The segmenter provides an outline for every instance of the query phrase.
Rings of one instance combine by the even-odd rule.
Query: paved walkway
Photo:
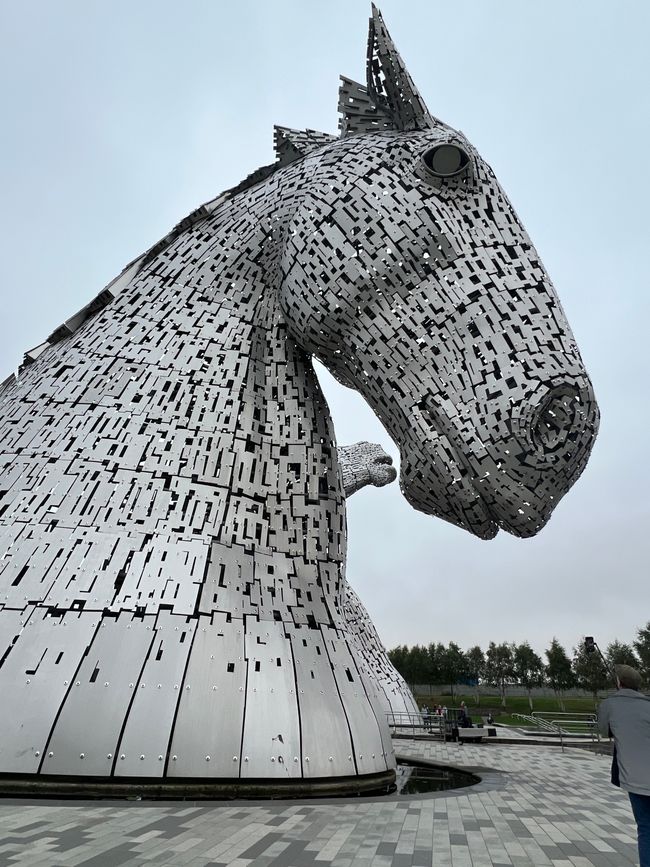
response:
[[[0,801],[0,867],[17,864],[50,867],[110,867],[144,865],[187,865],[191,867],[385,867],[625,867],[637,864],[634,823],[626,796],[608,784],[610,759],[578,750],[561,751],[556,747],[435,744],[397,740],[398,753],[469,767],[489,767],[501,772],[486,774],[484,784],[455,793],[376,800],[309,802],[164,803],[109,801]]]

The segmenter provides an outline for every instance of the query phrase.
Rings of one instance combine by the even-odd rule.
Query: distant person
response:
[[[613,737],[615,742],[614,764],[612,770],[612,782],[628,793],[637,826],[640,867],[650,867],[650,699],[640,692],[642,678],[638,671],[628,665],[616,665],[615,669],[617,680],[618,691],[599,704],[598,721],[601,734]]]
[[[494,723],[494,718],[491,712],[489,712],[487,716],[487,717],[486,721],[488,725],[493,725]]]
[[[458,724],[459,728],[468,728],[472,727],[472,721],[470,716],[468,715],[466,706],[464,701],[461,703],[458,715]]]

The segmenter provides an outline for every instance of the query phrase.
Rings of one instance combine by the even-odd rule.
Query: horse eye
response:
[[[450,144],[442,144],[428,150],[423,154],[422,159],[428,171],[437,177],[442,178],[448,178],[459,174],[465,169],[469,162],[469,158],[466,152],[458,146]]]

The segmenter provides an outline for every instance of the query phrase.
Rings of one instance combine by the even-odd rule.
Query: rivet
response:
[[[80,685],[80,681],[77,681],[76,684],[78,686]]]
[[[237,762],[238,760],[237,756],[234,756],[232,760],[233,762]]]
[[[210,756],[206,756],[205,759],[208,763],[209,762],[211,757]]]
[[[271,762],[275,763],[274,762],[276,761],[275,757],[271,757]]]
[[[187,685],[186,688],[186,690],[189,690],[190,689],[190,685]]]
[[[310,758],[308,757],[306,757],[305,760],[306,762],[310,762]]]
[[[249,757],[247,755],[244,759],[244,762],[248,762],[249,761]]]
[[[121,754],[120,756],[120,760],[124,760],[125,758],[125,754]]]
[[[348,760],[351,761],[352,761],[352,756],[350,756],[352,755],[348,756]]]
[[[159,761],[162,761],[163,760],[163,756],[161,755],[159,755],[158,758]]]
[[[330,761],[328,762],[333,762],[333,758],[331,755],[328,760]]]
[[[129,688],[133,688],[134,686],[134,684],[133,683],[129,683]]]
[[[157,687],[159,689],[161,689],[161,684],[158,684]]]
[[[80,759],[84,759],[85,755],[84,753],[81,753],[79,756]]]
[[[177,760],[177,756],[175,754],[172,758],[173,761],[176,761]]]
[[[54,754],[51,750],[48,754],[49,757],[53,757]]]
[[[141,755],[140,756],[140,760],[144,760],[145,759],[145,755],[143,754]]]
[[[30,679],[27,679],[26,682],[26,684],[30,684],[31,680],[30,682]]]
[[[39,757],[40,756],[40,752],[39,751],[35,751],[35,757]]]
[[[109,682],[105,682],[104,685],[104,687],[108,687],[109,686]]]
[[[175,684],[174,687],[175,690],[178,690],[179,688],[178,684]]]
[[[299,761],[297,756],[293,758],[294,763],[297,763]]]
[[[112,758],[112,754],[110,753],[107,754],[107,759],[111,759]]]
[[[374,759],[375,758],[375,754],[372,754],[372,758]]]

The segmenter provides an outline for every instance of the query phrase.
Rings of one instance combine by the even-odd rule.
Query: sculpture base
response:
[[[0,796],[43,798],[130,798],[178,800],[225,799],[281,799],[353,796],[390,793],[395,787],[395,770],[389,770],[384,772],[358,776],[306,779],[271,780],[267,779],[184,779],[92,777],[0,774]]]

